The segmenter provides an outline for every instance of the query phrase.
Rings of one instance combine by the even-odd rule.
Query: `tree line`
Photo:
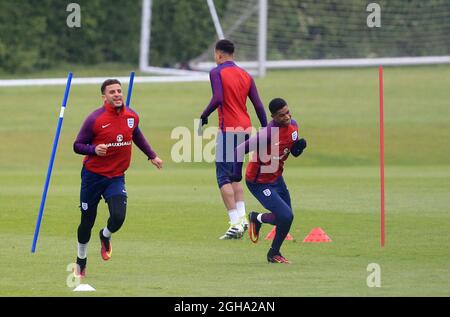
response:
[[[446,0],[388,0],[377,1],[382,6],[382,27],[377,30],[354,26],[363,23],[368,13],[363,10],[369,1],[355,0],[338,1],[334,0],[315,1],[309,0],[269,0],[269,9],[268,58],[290,58],[294,56],[301,58],[316,58],[419,55],[447,55],[450,50],[450,2]],[[66,12],[67,4],[76,1],[52,0],[0,0],[0,72],[22,73],[51,68],[63,63],[91,65],[106,62],[113,62],[138,64],[142,0],[76,0],[81,9],[81,27],[69,27],[66,22],[70,12]],[[204,52],[216,39],[215,30],[205,0],[153,0],[152,36],[150,57],[152,65],[172,66],[176,63],[185,63]],[[224,13],[231,0],[214,0],[219,15]],[[274,7],[290,5],[293,9],[288,12],[277,12]],[[282,23],[280,27],[271,28],[271,23]],[[285,32],[286,28],[290,28],[290,32]]]

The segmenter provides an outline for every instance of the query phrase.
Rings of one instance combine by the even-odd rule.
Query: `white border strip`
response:
[[[152,66],[146,66],[142,68],[141,67],[141,72],[151,73],[159,75],[166,75],[185,76],[189,76],[204,75],[204,72],[193,70],[169,68],[156,67]]]
[[[439,64],[450,64],[450,56],[429,56],[427,57],[411,57],[389,58],[342,59],[308,60],[295,60],[267,61],[266,68],[275,69],[300,68],[333,67],[350,67],[387,66],[424,65]],[[192,82],[209,81],[209,77],[208,73],[194,72],[187,70],[177,70],[176,73],[181,73],[185,76],[158,76],[136,77],[134,82],[141,83],[161,83]],[[40,86],[60,85],[64,85],[68,82],[66,78],[42,78],[40,79],[26,79],[0,80],[0,87]],[[75,85],[90,84],[101,84],[108,77],[91,77],[89,78],[74,78],[71,83]],[[194,67],[198,70],[208,71],[215,67],[215,63],[206,62],[206,63],[197,63]],[[259,67],[257,62],[244,62],[237,62],[242,67],[249,69]],[[127,83],[129,79],[128,77],[117,77],[121,82]],[[172,74],[171,70],[167,69],[166,71]],[[152,66],[148,69],[154,69]]]
[[[266,62],[266,68],[275,69],[298,68],[309,68],[332,67],[357,67],[378,66],[382,65],[387,66],[425,65],[436,64],[450,64],[450,56],[428,56],[426,57],[407,57],[385,58],[371,58],[349,59],[332,59],[310,60],[291,60],[269,61]],[[213,62],[203,62],[191,65],[192,68],[197,70],[206,71],[211,69],[216,66]],[[238,63],[240,67],[247,68],[258,68],[258,62],[254,61],[243,61]]]
[[[136,77],[134,81],[136,83],[163,83],[186,82],[190,82],[209,81],[209,74],[202,73],[200,75],[182,76],[162,76]],[[32,86],[40,86],[63,85],[67,84],[67,78],[41,78],[39,79],[24,79],[4,80],[0,80],[0,87],[9,87]],[[92,77],[90,78],[74,78],[72,81],[72,85],[95,84],[100,84],[110,77]],[[128,83],[130,77],[114,77],[123,83]]]

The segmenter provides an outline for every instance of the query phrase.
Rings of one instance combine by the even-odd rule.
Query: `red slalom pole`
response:
[[[381,247],[384,247],[385,243],[385,186],[384,167],[384,104],[383,73],[383,67],[379,65],[379,98],[380,120],[380,182],[381,188],[380,192],[381,198]]]

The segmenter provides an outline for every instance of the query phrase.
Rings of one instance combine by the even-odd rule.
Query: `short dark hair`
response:
[[[224,39],[220,40],[216,43],[215,49],[231,55],[232,54],[234,53],[235,48],[234,44],[230,40]]]
[[[274,114],[288,104],[286,102],[284,99],[280,98],[274,98],[274,99],[270,101],[269,105],[269,109],[272,115]]]
[[[102,95],[104,95],[106,87],[110,85],[117,84],[121,85],[120,81],[116,79],[109,79],[105,80],[101,86],[101,91]]]

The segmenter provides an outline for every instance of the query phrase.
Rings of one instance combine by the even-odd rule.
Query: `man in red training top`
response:
[[[124,105],[121,84],[117,79],[107,79],[101,87],[103,106],[90,114],[85,121],[74,143],[74,151],[85,156],[81,173],[81,187],[80,196],[81,222],[78,228],[78,244],[77,265],[74,274],[79,277],[86,277],[87,249],[91,235],[91,231],[97,215],[97,207],[102,195],[108,206],[110,215],[106,227],[100,230],[99,234],[101,245],[101,255],[104,261],[109,260],[112,253],[111,234],[117,232],[125,221],[127,197],[124,174],[130,164],[133,141],[139,148],[158,169],[162,168],[163,162],[152,149],[139,128],[139,117],[135,112]]]
[[[231,180],[234,157],[234,148],[241,143],[248,139],[252,127],[246,104],[247,97],[251,100],[262,127],[267,125],[266,114],[253,79],[249,74],[234,63],[234,44],[228,40],[221,40],[216,43],[215,50],[215,61],[218,66],[210,71],[210,78],[213,97],[201,116],[202,125],[207,124],[209,115],[218,108],[219,128],[216,144],[216,175],[222,198],[228,213],[230,221],[230,227],[220,239],[234,239],[241,238],[248,225],[246,218],[243,190],[242,185],[238,182]]]
[[[260,228],[264,223],[276,225],[276,234],[267,255],[268,262],[275,263],[291,263],[279,253],[281,246],[290,229],[293,219],[290,195],[282,175],[284,164],[291,152],[294,157],[301,155],[306,146],[306,142],[303,138],[299,139],[298,125],[291,117],[287,103],[282,98],[275,98],[270,102],[269,107],[273,120],[263,129],[259,133],[237,147],[235,151],[236,159],[234,165],[232,179],[238,181],[242,179],[242,169],[244,154],[254,150],[253,157],[246,168],[246,183],[249,190],[255,197],[270,213],[261,213],[253,212],[249,213],[250,226],[249,231],[250,238],[255,244],[258,240]]]

